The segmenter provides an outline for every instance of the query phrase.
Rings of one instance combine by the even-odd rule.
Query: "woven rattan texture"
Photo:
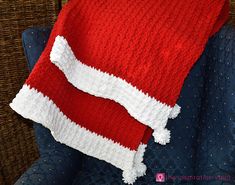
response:
[[[52,0],[0,0],[0,185],[12,185],[17,179],[32,163],[32,162],[38,158],[38,153],[32,128],[32,124],[15,113],[10,109],[9,104],[24,82],[28,74],[27,66],[22,47],[21,40],[21,35],[22,31],[29,27],[36,26],[45,26],[52,25],[56,18],[57,10],[57,4]]]
[[[231,17],[231,22],[234,26],[235,24],[235,0],[231,0],[230,2],[231,6],[230,4],[231,9],[230,13]]]

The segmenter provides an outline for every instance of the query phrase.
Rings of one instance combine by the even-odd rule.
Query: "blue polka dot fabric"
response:
[[[133,185],[154,185],[158,184],[171,185],[176,185],[180,184],[189,185],[235,185],[235,74],[235,31],[233,27],[226,25],[212,38],[209,41],[202,55],[191,71],[186,80],[177,103],[182,107],[181,112],[176,119],[170,120],[167,127],[171,130],[171,143],[164,146],[154,143],[153,138],[149,141],[145,156],[144,161],[147,166],[147,172],[145,176],[138,179]],[[123,185],[122,175],[120,170],[107,163],[85,155],[66,146],[56,142],[50,134],[49,130],[34,122],[35,133],[41,157],[22,176],[17,182],[16,185],[25,184],[29,185],[40,184],[44,184],[49,185],[53,184],[62,185],[66,184],[81,185]],[[27,57],[30,69],[31,69],[45,46],[50,33],[50,28],[33,28],[25,31],[23,35],[25,53]],[[166,179],[159,179],[161,174]]]
[[[74,157],[71,157],[71,154],[65,154],[61,152],[54,150],[56,151],[51,151],[49,152],[45,155],[40,156],[40,158],[32,164],[32,166],[19,178],[15,184],[16,185],[67,185],[72,184],[73,180],[78,172],[78,165],[79,165],[78,161],[74,160]]]
[[[206,68],[204,95],[202,103],[202,110],[200,116],[200,121],[201,127],[198,133],[198,140],[196,160],[196,173],[198,176],[203,175],[209,178],[207,181],[201,181],[197,184],[204,185],[218,185],[223,184],[230,185],[235,184],[235,32],[233,27],[225,26],[208,44],[208,49],[206,53],[208,60]]]

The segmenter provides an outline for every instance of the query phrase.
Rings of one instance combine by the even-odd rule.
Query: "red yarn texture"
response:
[[[122,0],[118,1],[114,0],[95,0],[91,1],[83,0],[73,0],[63,9],[65,16],[59,16],[58,23],[61,29],[56,33],[65,37],[73,50],[77,58],[83,63],[109,73],[126,80],[134,86],[158,100],[171,106],[174,106],[178,97],[184,81],[189,71],[200,56],[209,37],[220,28],[228,15],[228,11],[221,11],[223,7],[228,7],[228,1],[222,0],[198,0],[200,1],[188,0],[181,1],[175,0]],[[218,18],[220,14],[222,18]]]
[[[43,54],[40,58],[26,82],[27,84],[41,92],[46,96],[50,98],[63,113],[65,115],[74,122],[87,129],[97,134],[110,139],[132,150],[137,150],[146,129],[146,126],[140,123],[128,114],[125,108],[113,101],[101,98],[96,97],[78,90],[68,82],[63,73],[53,64],[49,61],[49,56],[51,45],[49,44]]]
[[[147,127],[143,125],[130,116],[124,108],[113,101],[92,96],[77,89],[69,83],[62,72],[50,62],[49,55],[56,36],[61,35],[65,37],[73,50],[77,58],[83,63],[114,75],[123,79],[160,101],[166,103],[171,106],[174,106],[183,84],[183,82],[190,70],[201,54],[209,37],[215,33],[224,23],[228,15],[228,2],[219,0],[198,1],[192,0],[179,1],[177,0],[164,0],[160,1],[150,0],[94,0],[90,1],[84,0],[71,0],[64,8],[60,14],[54,27],[47,46],[26,83],[35,88],[52,99],[65,115],[78,124],[98,134],[111,139],[131,149],[136,150],[142,139],[145,131]],[[151,130],[150,129],[143,140],[145,144],[150,136]]]

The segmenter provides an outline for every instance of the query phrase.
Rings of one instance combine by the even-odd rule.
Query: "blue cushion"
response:
[[[199,132],[197,153],[196,174],[199,175],[212,176],[211,180],[197,182],[200,185],[219,185],[223,183],[227,185],[235,184],[235,29],[231,26],[225,26],[208,44],[209,49],[207,56],[209,61],[206,68],[204,96],[200,121],[201,125],[201,128]],[[222,176],[223,180],[216,179],[217,176]]]
[[[16,185],[71,185],[75,177],[78,172],[77,167],[80,164],[73,158],[75,157],[71,157],[72,153],[68,153],[64,154],[63,152],[55,150],[53,150],[49,152],[48,151],[47,155],[40,156],[40,158],[32,164],[32,166],[19,178],[15,184]]]
[[[35,135],[39,150],[40,154],[40,158],[24,173],[16,183],[16,185],[22,185],[20,184],[31,185],[49,185],[53,184],[60,185],[64,185],[71,184],[75,176],[81,168],[83,154],[78,151],[56,141],[55,140],[48,129],[37,123],[34,123],[34,127]],[[28,64],[29,70],[31,71],[38,59],[43,50],[46,45],[51,29],[49,28],[31,28],[24,31],[22,35],[23,44],[26,57]]]

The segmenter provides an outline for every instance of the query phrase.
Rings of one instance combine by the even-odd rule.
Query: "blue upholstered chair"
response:
[[[165,146],[154,143],[152,139],[149,141],[144,161],[148,168],[146,176],[139,178],[134,185],[176,184],[193,185],[235,185],[235,29],[227,25],[222,28],[214,37],[210,39],[201,57],[191,71],[184,84],[178,103],[182,107],[182,111],[176,119],[169,121],[168,126],[172,134],[171,143]],[[107,163],[82,154],[78,151],[56,142],[51,135],[48,129],[44,128],[40,124],[34,123],[34,128],[37,142],[40,154],[40,158],[24,173],[16,183],[16,185],[49,185],[53,184],[60,185],[123,185],[121,171]],[[32,28],[27,30],[23,34],[23,44],[30,71],[36,62],[46,43],[50,33],[50,28]],[[157,183],[155,177],[157,173],[165,173],[166,177],[165,182]]]

